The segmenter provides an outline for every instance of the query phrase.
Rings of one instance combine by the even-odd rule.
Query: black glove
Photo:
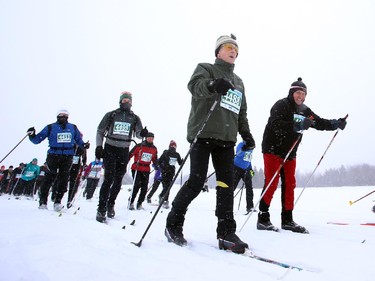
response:
[[[32,127],[28,129],[27,132],[27,133],[30,137],[34,137],[35,136],[35,132],[36,132],[34,127]]]
[[[224,78],[217,78],[217,79],[210,81],[208,87],[211,92],[213,92],[218,93],[222,95],[226,95],[228,91],[228,90],[232,89],[233,91],[235,88],[235,87],[232,82],[228,79]]]
[[[297,132],[302,130],[306,130],[311,127],[311,126],[315,124],[315,121],[310,119],[311,118],[304,118],[302,121],[298,122],[294,122],[294,130]]]
[[[98,160],[99,159],[103,158],[104,154],[104,150],[102,146],[97,146],[95,150],[95,156]]]
[[[90,148],[90,145],[89,141],[85,143],[84,142],[83,148],[88,149]]]
[[[311,127],[311,126],[315,124],[315,123],[312,119],[308,118],[304,118],[304,119],[301,123],[301,130],[306,130]]]
[[[245,143],[242,147],[242,151],[247,151],[255,148],[255,141],[251,133],[247,134],[247,135],[243,137],[243,139],[245,142]]]
[[[145,127],[141,130],[140,135],[142,138],[146,138],[148,134],[148,132],[147,127]]]
[[[346,126],[347,123],[345,118],[340,118],[336,121],[338,121],[338,123],[337,127],[342,130],[344,130]]]

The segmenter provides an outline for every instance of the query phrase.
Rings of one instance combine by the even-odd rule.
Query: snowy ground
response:
[[[220,251],[217,247],[216,234],[216,217],[214,216],[215,192],[203,193],[192,203],[187,215],[184,232],[189,246],[180,247],[167,242],[163,234],[167,210],[161,209],[140,248],[131,244],[140,240],[157,207],[144,202],[145,211],[127,211],[125,207],[128,194],[128,186],[123,186],[116,204],[117,217],[106,224],[101,224],[95,221],[97,198],[90,202],[81,197],[77,199],[73,207],[63,212],[61,216],[52,210],[52,204],[48,203],[50,210],[37,210],[38,202],[29,200],[17,200],[7,195],[0,196],[0,280],[13,281],[17,280],[38,281],[68,281],[82,280],[99,281],[106,280],[117,281],[132,280],[137,281],[156,280],[193,281],[260,280],[264,281],[279,279],[294,281],[325,281],[332,280],[349,281],[356,280],[367,281],[374,280],[375,272],[373,261],[375,246],[375,227],[359,225],[362,223],[375,222],[375,214],[370,210],[374,204],[372,195],[350,206],[348,201],[353,201],[372,191],[373,187],[311,188],[305,190],[295,209],[294,215],[295,221],[308,229],[311,234],[298,234],[286,231],[279,233],[255,230],[256,214],[251,217],[238,235],[249,244],[254,252],[261,256],[305,268],[302,272],[295,269],[289,270],[276,265],[258,261],[245,256]],[[271,207],[271,220],[276,226],[280,226],[280,194],[278,189]],[[235,211],[238,229],[242,227],[246,219],[244,197],[238,210],[239,195],[235,199]],[[329,221],[350,223],[344,226],[327,224]],[[174,186],[171,196],[173,198],[179,186]],[[260,190],[255,191],[256,201],[259,197]],[[130,225],[132,220],[136,221],[134,226]],[[297,188],[296,195],[302,191]]]

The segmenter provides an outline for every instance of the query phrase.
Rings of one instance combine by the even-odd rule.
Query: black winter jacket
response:
[[[292,96],[287,96],[289,97],[278,100],[271,109],[269,118],[264,131],[262,145],[262,153],[269,153],[285,158],[285,157],[300,134],[293,130],[294,124],[294,114],[299,114],[314,120],[315,124],[311,127],[317,130],[334,130],[337,128],[332,124],[332,120],[324,119],[315,114],[310,108],[304,105],[297,107]],[[289,156],[288,159],[292,159],[296,158],[299,143],[301,142],[302,136]]]

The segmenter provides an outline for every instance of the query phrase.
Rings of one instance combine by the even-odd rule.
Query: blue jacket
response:
[[[69,123],[66,124],[64,129],[60,124],[56,122],[46,126],[43,130],[33,137],[29,137],[31,142],[35,144],[41,143],[44,139],[48,138],[50,148],[47,153],[49,154],[68,155],[74,155],[75,152],[74,147],[74,143],[81,147],[85,144],[81,137],[81,134],[76,125]]]
[[[238,144],[236,148],[236,154],[234,160],[234,165],[241,168],[245,170],[248,170],[252,169],[251,159],[253,150],[251,149],[252,150],[243,151],[242,148],[245,143],[246,142],[242,142]]]

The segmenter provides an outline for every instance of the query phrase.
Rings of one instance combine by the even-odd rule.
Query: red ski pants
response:
[[[265,182],[264,189],[268,186],[273,177],[275,176],[273,181],[267,190],[262,199],[267,206],[270,206],[275,190],[276,191],[278,184],[280,176],[281,178],[281,193],[282,211],[288,211],[293,210],[294,206],[294,190],[296,186],[295,172],[296,168],[296,159],[287,160],[284,164],[281,169],[280,169],[280,165],[283,163],[284,159],[278,156],[271,154],[263,154],[264,162],[264,166]],[[280,171],[276,174],[279,168]],[[267,210],[260,210],[263,211],[269,211]]]

